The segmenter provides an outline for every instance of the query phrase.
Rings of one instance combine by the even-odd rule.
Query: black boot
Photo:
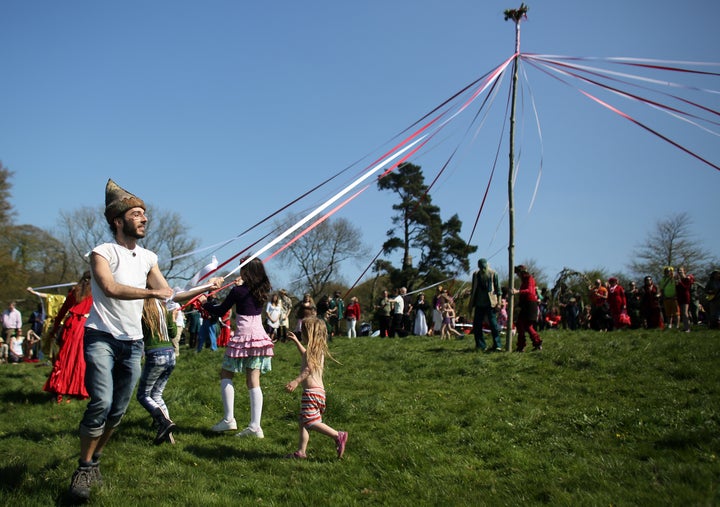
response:
[[[153,411],[152,416],[158,426],[158,431],[153,443],[155,445],[161,445],[168,437],[168,436],[176,427],[175,423],[166,416],[162,409],[157,408]]]

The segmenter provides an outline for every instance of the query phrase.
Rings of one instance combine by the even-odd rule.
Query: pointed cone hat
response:
[[[105,216],[108,223],[112,223],[113,219],[123,214],[128,210],[135,207],[147,209],[143,200],[125,190],[118,185],[110,178],[106,184],[105,199]]]

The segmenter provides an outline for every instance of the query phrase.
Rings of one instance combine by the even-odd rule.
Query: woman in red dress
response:
[[[55,393],[59,404],[65,396],[84,399],[89,397],[84,384],[86,364],[84,358],[84,324],[89,314],[92,303],[90,283],[90,272],[86,271],[80,280],[70,291],[55,320],[51,335],[55,335],[62,325],[60,340],[60,349],[50,375],[43,388],[45,392]]]

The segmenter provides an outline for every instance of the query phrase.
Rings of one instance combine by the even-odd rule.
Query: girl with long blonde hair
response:
[[[291,458],[303,459],[307,457],[307,445],[309,441],[309,430],[316,431],[331,438],[335,441],[338,458],[342,458],[348,437],[348,433],[344,431],[338,431],[321,421],[326,408],[326,395],[323,382],[324,360],[326,356],[336,362],[328,350],[327,337],[327,327],[324,321],[315,317],[309,317],[302,320],[302,335],[308,343],[305,347],[294,333],[288,332],[288,338],[295,343],[302,357],[301,374],[286,385],[286,391],[292,392],[301,384],[303,389],[299,422],[299,438],[298,449],[286,457]]]

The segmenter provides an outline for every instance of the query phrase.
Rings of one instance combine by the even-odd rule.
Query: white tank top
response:
[[[107,297],[93,278],[91,284],[93,302],[89,317],[86,322],[85,327],[109,333],[118,340],[138,340],[143,338],[141,322],[144,299],[124,300]],[[105,243],[94,248],[92,252],[101,256],[108,261],[112,275],[117,283],[138,288],[147,288],[147,276],[153,266],[157,265],[157,254],[138,246],[132,251],[116,243]]]

